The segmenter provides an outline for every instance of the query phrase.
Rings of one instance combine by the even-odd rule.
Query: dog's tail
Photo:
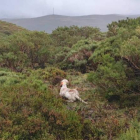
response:
[[[76,98],[80,101],[86,104],[89,104],[83,100],[77,95]]]

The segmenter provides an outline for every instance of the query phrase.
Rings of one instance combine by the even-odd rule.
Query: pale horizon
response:
[[[0,5],[0,18],[31,18],[40,17],[48,15],[53,15],[53,14],[57,15],[70,16],[77,16],[96,15],[122,15],[140,15],[140,1],[138,0],[113,0],[70,0],[72,1],[66,0],[29,0],[31,1],[25,0],[0,0],[1,4]],[[54,13],[53,11],[54,8]]]

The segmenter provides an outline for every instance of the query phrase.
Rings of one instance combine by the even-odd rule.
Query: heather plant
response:
[[[25,31],[27,30],[14,24],[3,21],[0,21],[0,34],[4,36],[4,35],[7,36],[8,36],[17,32]]]
[[[44,69],[35,69],[37,70],[28,69],[22,72],[27,76],[29,76],[25,79],[29,79],[30,78],[42,80],[42,81],[50,83],[53,82],[54,79],[58,78],[62,79],[60,78],[65,78],[66,76],[66,72],[65,72],[62,70],[58,68],[53,67],[49,66],[51,67],[48,67]],[[59,80],[58,82],[60,82]]]
[[[98,28],[86,27],[79,27],[75,26],[69,27],[60,27],[55,30],[50,35],[43,32],[31,31],[23,30],[15,26],[4,22],[0,22],[1,27],[0,28],[0,139],[8,140],[10,139],[25,140],[46,139],[51,140],[55,139],[57,140],[64,139],[68,140],[75,139],[87,140],[92,139],[98,140],[101,139],[113,139],[117,138],[122,139],[139,139],[139,122],[134,120],[131,124],[131,120],[139,119],[139,107],[140,99],[139,95],[140,89],[140,40],[140,21],[138,17],[137,19],[130,19],[114,22],[108,25],[107,38],[105,33],[101,33]],[[70,81],[68,87],[75,87],[79,92],[81,97],[89,103],[85,105],[79,102],[69,103],[64,99],[59,97],[59,92],[60,88],[59,83],[64,77]]]
[[[18,84],[11,86],[4,87],[0,87],[0,96],[1,100],[0,105],[0,114],[1,112],[0,121],[0,129],[2,130],[0,133],[0,138],[3,139],[18,139],[16,140],[26,139],[30,140],[35,139],[44,139],[46,136],[49,139],[53,138],[54,139],[80,139],[85,136],[87,137],[91,137],[91,135],[94,135],[92,131],[92,126],[91,128],[90,122],[86,121],[86,122],[82,120],[82,118],[74,111],[66,109],[66,106],[63,104],[62,99],[58,98],[58,96],[53,93],[46,87],[46,89],[44,89],[40,88],[46,85],[40,80],[36,79],[33,79],[33,81],[28,81],[26,80],[20,84]],[[83,132],[87,128],[91,129],[91,130],[90,134],[86,133],[87,134],[83,134]]]
[[[11,86],[21,82],[23,80],[24,76],[21,74],[16,74],[18,73],[8,71],[0,70],[0,82],[1,86]]]
[[[130,127],[125,131],[127,132],[122,133],[117,140],[139,140],[140,138],[140,122],[137,120],[135,120],[131,122]]]

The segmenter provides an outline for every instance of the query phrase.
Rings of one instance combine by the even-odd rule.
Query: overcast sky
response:
[[[140,0],[0,0],[0,18],[10,18],[29,17],[37,17],[46,15],[53,14],[53,7],[54,9],[54,14],[61,15],[77,16],[82,15],[101,14],[140,14]]]

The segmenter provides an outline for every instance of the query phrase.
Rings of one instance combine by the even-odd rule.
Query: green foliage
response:
[[[38,87],[45,88],[46,88],[46,86],[42,87],[41,85],[43,85],[42,82],[43,81],[48,85],[52,84],[57,85],[55,84],[60,84],[60,81],[66,77],[66,72],[64,72],[64,71],[54,67],[48,67],[44,69],[30,70],[26,70],[22,72],[27,76],[29,77],[25,79],[27,80],[23,82],[29,83],[33,83],[34,84],[34,82],[37,83],[36,80],[37,79],[39,80],[37,80],[38,82]],[[37,87],[37,85],[33,85],[35,86],[33,87]]]
[[[1,131],[0,132],[0,138],[5,140],[12,139],[18,139],[16,140],[26,139],[30,140],[35,139],[45,139],[46,137],[49,139],[80,139],[83,137],[89,137],[93,134],[91,124],[87,120],[86,123],[76,111],[68,110],[60,98],[49,90],[45,83],[41,80],[40,80],[38,76],[41,71],[32,72],[31,76],[26,77],[16,84],[7,84],[7,86],[1,86],[0,89],[0,126]],[[0,74],[2,76],[9,76],[14,77],[14,73],[6,72],[2,71]],[[87,127],[92,130],[88,133],[84,134],[83,133]],[[53,70],[52,74],[57,73],[58,70]],[[38,75],[33,75],[37,73]]]
[[[132,36],[131,38],[126,41],[125,41],[121,47],[121,51],[120,53],[122,58],[123,58],[129,63],[133,66],[133,69],[140,70],[140,39],[136,36]]]
[[[17,71],[21,71],[26,67],[34,67],[32,68],[39,67],[39,66],[43,68],[48,61],[50,54],[49,50],[51,42],[49,35],[43,32],[33,32],[25,31],[27,32],[22,32],[16,33],[6,38],[8,39],[4,40],[3,39],[0,43],[1,43],[1,48],[0,46],[1,51],[0,56],[0,62],[1,62],[0,66],[3,67],[7,67],[12,69],[13,70]],[[6,44],[5,40],[6,41],[8,42]]]
[[[117,139],[120,140],[139,140],[140,138],[140,122],[139,122],[135,120],[136,121],[131,122],[129,129],[127,129],[125,133],[121,134],[119,138]]]
[[[15,25],[14,24],[3,21],[0,21],[0,36],[5,36],[10,35],[16,32],[24,31],[27,29],[24,29]]]
[[[26,139],[31,140],[40,139],[44,140],[61,139],[112,139],[116,138],[125,139],[129,139],[128,137],[135,139],[139,139],[139,122],[134,122],[129,126],[130,120],[138,118],[139,114],[140,96],[139,98],[140,88],[140,18],[135,19],[128,19],[112,23],[108,25],[107,38],[105,33],[101,33],[98,28],[86,27],[79,27],[75,26],[67,27],[60,27],[55,30],[50,35],[43,32],[28,31],[5,22],[0,22],[0,106],[0,138],[5,140],[14,139],[19,140]],[[63,77],[71,81],[69,86],[73,86],[79,90],[82,99],[88,100],[88,104],[86,106],[79,102],[73,103],[68,103],[63,99],[59,98],[58,94],[60,89],[59,84]],[[122,133],[119,138],[120,131]]]
[[[73,68],[80,71],[84,73],[88,71],[91,67],[92,66],[94,66],[94,62],[93,64],[89,59],[92,54],[96,48],[97,48],[98,44],[97,42],[93,42],[90,40],[80,40],[82,41],[78,41],[75,45],[74,44],[71,48],[62,50],[56,55],[56,58],[59,60],[61,60],[60,67],[64,69],[71,69]]]
[[[97,70],[95,70],[97,71],[90,74],[89,75],[88,79],[94,83],[94,84],[98,85],[99,88],[100,86],[100,92],[105,93],[103,94],[107,97],[111,95],[119,95],[123,94],[124,90],[124,86],[126,91],[129,89],[129,86],[127,90],[127,88],[126,84],[127,78],[124,71],[124,68],[121,62],[117,62],[116,64],[115,60],[113,63],[107,63],[106,65],[102,65],[98,66]],[[104,56],[104,58],[106,57],[108,56]]]
[[[72,26],[70,27],[59,27],[55,30],[53,31],[51,35],[55,46],[59,47],[59,46],[63,47],[67,46],[65,47],[71,47],[75,44],[80,40],[91,38],[94,40],[100,40],[104,39],[104,35],[99,31],[99,29],[91,27],[84,27]]]
[[[19,74],[12,72],[8,72],[1,70],[0,71],[0,82],[1,86],[11,86],[21,82],[21,79],[22,81],[24,77],[20,74]]]
[[[117,23],[117,22],[111,24],[112,28],[116,28],[114,27],[117,26],[114,34],[113,37],[108,38],[104,41],[101,42],[99,47],[95,50],[90,59],[92,59],[94,63],[98,63],[96,71],[90,73],[88,78],[92,83],[96,85],[98,92],[102,93],[105,97],[110,100],[112,96],[119,99],[123,97],[126,94],[131,94],[138,93],[140,90],[140,67],[139,61],[140,51],[139,53],[140,48],[139,43],[140,45],[139,38],[139,27],[135,26],[139,24],[139,19],[129,19],[125,22],[129,22],[128,26],[124,27],[123,21]],[[112,29],[110,29],[108,33],[110,33]],[[132,28],[131,27],[131,23],[133,23]],[[118,96],[113,96],[116,95]]]
[[[120,20],[117,22],[113,22],[107,26],[109,31],[108,31],[107,35],[110,36],[114,36],[118,34],[118,30],[121,28],[127,29],[129,31],[133,32],[133,30],[137,28],[140,24],[140,18],[134,19],[127,18],[126,20]]]

